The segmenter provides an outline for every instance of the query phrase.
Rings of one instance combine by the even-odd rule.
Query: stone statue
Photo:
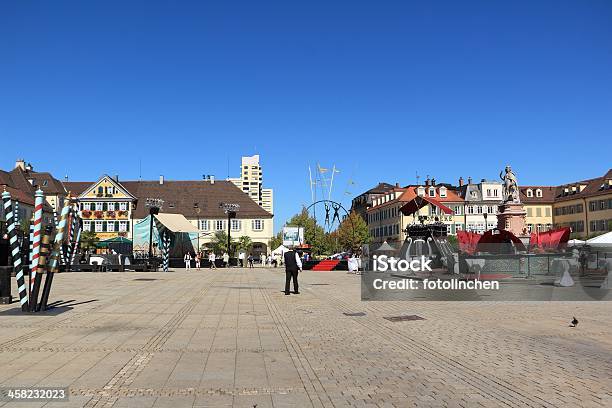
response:
[[[504,172],[500,172],[500,177],[503,182],[503,202],[505,203],[509,202],[516,203],[520,203],[518,184],[516,176],[513,172],[510,165],[505,167],[505,175]]]

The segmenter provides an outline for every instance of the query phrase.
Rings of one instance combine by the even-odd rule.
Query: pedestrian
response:
[[[297,253],[292,249],[284,253],[284,261],[286,272],[285,295],[290,295],[290,283],[292,279],[293,281],[294,294],[299,294],[298,278],[298,274],[302,269],[302,263],[300,257],[298,253]]]
[[[223,258],[224,267],[227,268],[229,267],[229,260],[230,258],[228,253],[224,251]]]
[[[192,258],[190,253],[188,251],[186,254],[185,252],[184,258],[185,266],[186,270],[190,270],[191,260]]]
[[[266,262],[266,265],[269,267],[271,267],[272,263],[272,255],[270,254],[268,254]]]
[[[210,265],[210,269],[216,269],[215,260],[216,262],[216,256],[214,252],[212,250],[209,254],[208,261],[209,259]]]
[[[252,253],[250,254],[249,255],[248,260],[249,268],[253,268],[254,266],[254,258]]]
[[[195,256],[195,265],[197,270],[200,270],[201,260],[201,255],[198,251]]]
[[[245,253],[241,251],[239,254],[239,259],[240,267],[244,267]]]

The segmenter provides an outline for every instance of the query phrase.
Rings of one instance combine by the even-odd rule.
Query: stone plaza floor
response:
[[[24,315],[16,311],[18,304],[0,305],[0,386],[5,387],[70,387],[69,402],[37,403],[9,402],[0,404],[4,407],[305,407],[612,407],[612,303],[608,302],[361,302],[359,277],[341,272],[302,272],[300,295],[283,295],[284,273],[281,269],[234,269],[175,271],[164,273],[66,273],[56,275],[49,303],[59,302],[54,310],[43,315]],[[418,314],[424,320],[390,321],[383,317]],[[567,326],[573,315],[581,321],[576,329]]]

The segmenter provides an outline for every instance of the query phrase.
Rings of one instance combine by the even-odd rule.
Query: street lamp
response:
[[[223,210],[227,214],[228,220],[227,246],[228,250],[228,255],[232,256],[231,255],[231,219],[236,218],[236,213],[240,210],[240,205],[235,203],[223,203],[223,202],[219,204],[219,208]]]
[[[488,230],[488,226],[487,222],[488,212],[487,214],[488,209],[488,207],[483,213],[484,220],[485,226],[485,234]]]
[[[154,198],[147,198],[145,201],[145,207],[149,208],[150,220],[149,243],[149,260],[151,260],[153,253],[152,232],[153,234],[153,216],[159,213],[159,212],[163,206],[164,201],[162,199]]]
[[[199,207],[199,203],[195,202],[193,206],[194,209],[197,215],[197,227],[198,231],[197,238],[197,249],[196,253],[199,253],[200,249],[200,225],[199,223],[200,219],[199,217],[201,210]]]

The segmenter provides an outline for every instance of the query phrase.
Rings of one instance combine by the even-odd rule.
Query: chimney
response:
[[[425,186],[429,186],[431,181],[429,176],[428,174],[425,182]]]
[[[24,159],[17,159],[15,164],[15,168],[19,168],[24,171],[26,170],[25,162]]]
[[[464,184],[464,179],[461,177],[460,176],[458,183],[459,183],[459,187],[462,187]]]
[[[165,176],[161,175],[159,177],[159,184],[162,185],[164,184],[164,177]]]
[[[470,177],[468,177],[468,184],[472,184],[472,178]]]
[[[114,181],[117,182],[119,182],[119,178],[118,175],[115,175],[114,177]]]
[[[436,181],[435,178],[432,178],[431,183],[432,186],[435,186],[436,185]]]
[[[213,175],[210,175],[209,177],[211,186],[213,183],[214,185],[215,180],[215,176]]]
[[[396,182],[395,185],[396,188],[399,188],[400,187],[400,183],[398,182]]]
[[[27,171],[33,171],[33,165],[32,167],[31,163],[27,163],[27,165],[25,167]]]

